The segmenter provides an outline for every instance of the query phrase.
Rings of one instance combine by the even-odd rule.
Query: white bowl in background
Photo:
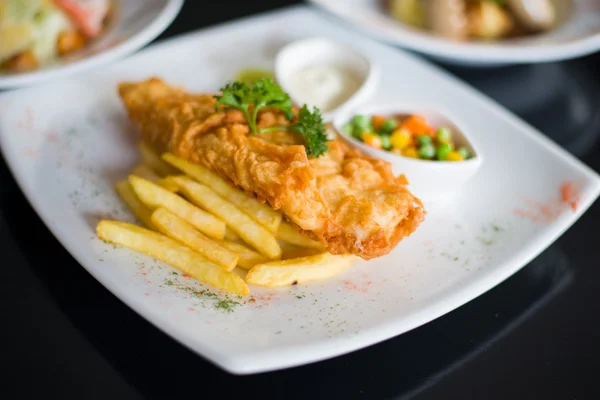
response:
[[[341,18],[373,37],[391,44],[403,47],[450,63],[481,67],[508,64],[549,62],[575,58],[600,50],[600,0],[572,0],[573,6],[569,9],[567,0],[554,0],[554,4],[560,7],[559,13],[568,13],[563,23],[555,29],[541,34],[518,38],[493,41],[454,41],[436,36],[424,30],[416,29],[401,23],[388,16],[382,6],[382,2],[374,0],[309,0],[313,3]]]
[[[336,114],[364,102],[368,97],[374,93],[380,75],[378,66],[366,55],[353,48],[328,39],[320,38],[310,38],[292,42],[283,47],[278,53],[275,60],[275,75],[278,83],[289,95],[295,104],[305,104],[306,102],[294,89],[290,82],[294,74],[308,67],[320,65],[344,67],[354,72],[362,81],[360,87],[345,101],[335,108],[322,113],[324,120],[329,121],[333,119]],[[315,104],[307,104],[311,109]]]
[[[346,111],[337,115],[333,122],[334,127],[341,138],[351,145],[359,148],[369,156],[391,162],[394,174],[404,174],[409,182],[408,188],[428,206],[446,204],[457,194],[461,191],[463,185],[475,175],[484,160],[480,150],[466,132],[464,126],[445,114],[431,109],[426,106],[399,104],[390,104],[388,105],[370,105]],[[430,124],[438,128],[446,127],[451,130],[454,143],[459,147],[466,146],[472,153],[474,157],[460,162],[438,161],[433,161],[409,158],[371,147],[357,139],[344,133],[342,127],[356,114],[371,116],[376,114],[387,116],[417,114],[426,118]]]
[[[52,65],[44,66],[34,71],[22,73],[0,73],[0,90],[28,86],[66,77],[71,77],[73,74],[99,67],[113,62],[138,50],[153,40],[167,28],[178,14],[185,0],[120,0],[115,2],[115,13],[105,31],[95,40],[73,54],[61,58]]]

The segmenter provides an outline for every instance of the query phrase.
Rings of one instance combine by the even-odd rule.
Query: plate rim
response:
[[[589,167],[531,126],[482,93],[437,67],[409,53],[403,52],[423,67],[432,70],[468,90],[483,106],[512,124],[524,134],[531,137],[537,144],[546,148],[555,156],[579,171],[590,180],[585,199],[571,216],[565,217],[538,236],[534,242],[497,267],[473,281],[466,288],[438,294],[444,301],[437,300],[402,317],[362,329],[361,335],[350,340],[340,337],[315,343],[277,347],[265,350],[245,352],[234,356],[212,349],[209,342],[202,342],[189,337],[185,332],[174,329],[147,306],[142,300],[129,295],[124,286],[114,285],[94,268],[85,266],[94,262],[93,258],[67,240],[68,236],[58,224],[53,223],[51,211],[38,200],[33,189],[29,190],[16,155],[7,149],[7,134],[0,134],[0,149],[15,180],[31,206],[58,241],[82,267],[116,297],[158,329],[210,362],[231,373],[241,375],[258,373],[293,367],[315,362],[349,353],[400,335],[440,317],[472,300],[501,283],[523,267],[543,251],[576,222],[595,201],[600,194],[600,176]],[[167,47],[179,41],[212,32],[224,31],[233,25],[264,19],[268,16],[287,13],[291,16],[300,16],[304,13],[315,13],[302,5],[259,14],[178,35],[144,49],[141,53],[160,50],[162,46]],[[40,90],[37,86],[20,91],[0,93],[0,100]],[[312,354],[309,358],[302,356],[308,351]]]
[[[538,63],[566,60],[584,56],[600,50],[600,32],[585,37],[568,43],[559,43],[547,46],[535,46],[531,45],[519,47],[515,46],[497,46],[484,43],[471,43],[465,46],[454,42],[429,35],[414,37],[408,37],[402,30],[398,30],[396,34],[389,34],[379,29],[362,24],[333,8],[330,0],[307,0],[322,12],[334,17],[376,39],[391,45],[400,46],[409,50],[446,60],[455,60],[473,65],[500,64],[508,63],[513,64]],[[388,18],[382,13],[381,18]],[[535,47],[536,52],[530,51]]]
[[[185,0],[164,0],[164,4],[161,10],[148,25],[122,43],[93,55],[84,58],[58,67],[49,69],[43,68],[35,71],[13,75],[0,75],[0,90],[11,90],[38,84],[48,83],[48,80],[61,79],[117,61],[141,48],[151,42],[170,26],[181,10]]]

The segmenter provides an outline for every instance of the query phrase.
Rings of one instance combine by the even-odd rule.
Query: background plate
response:
[[[384,13],[379,0],[309,0],[375,37],[392,44],[423,53],[441,60],[452,63],[479,66],[519,63],[534,63],[563,60],[589,54],[600,49],[600,3],[596,0],[574,0],[574,12],[565,24],[554,30],[547,33],[528,37],[490,42],[475,41],[459,42],[444,39],[399,23]],[[555,0],[561,2],[567,0]]]
[[[484,292],[511,275],[551,243],[581,215],[600,193],[600,182],[596,174],[540,134],[475,91],[420,60],[336,27],[316,12],[299,8],[229,24],[167,41],[103,71],[43,87],[27,89],[0,96],[0,144],[11,169],[30,202],[62,244],[96,278],[123,301],[162,330],[226,370],[236,373],[251,373],[298,365],[349,352],[410,330],[456,308]],[[137,162],[136,138],[116,94],[115,85],[121,80],[142,79],[156,75],[193,90],[214,91],[244,66],[270,67],[276,50],[291,40],[319,34],[355,46],[380,61],[383,71],[376,100],[423,103],[442,108],[463,121],[486,155],[486,163],[462,195],[446,211],[432,212],[420,229],[386,257],[356,264],[344,274],[330,280],[282,290],[254,289],[252,298],[242,300],[230,297],[229,309],[222,308],[223,293],[218,300],[200,293],[202,285],[176,274],[174,269],[137,253],[107,245],[95,237],[94,229],[99,218],[132,218],[111,188]],[[575,209],[561,201],[560,188],[568,181],[578,188],[579,200]],[[60,92],[61,102],[53,101]]]
[[[115,16],[103,34],[96,40],[71,56],[61,58],[53,65],[44,67],[32,72],[16,74],[0,73],[0,89],[12,88],[31,85],[68,76],[81,71],[104,65],[126,56],[132,53],[149,43],[171,24],[181,8],[184,0],[118,0]]]

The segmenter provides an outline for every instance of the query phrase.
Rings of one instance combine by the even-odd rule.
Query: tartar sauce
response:
[[[359,88],[362,82],[358,75],[345,67],[321,65],[308,67],[297,72],[290,78],[290,90],[294,92],[298,98],[299,102],[318,107],[322,111],[327,112],[334,109],[343,103],[353,95]]]

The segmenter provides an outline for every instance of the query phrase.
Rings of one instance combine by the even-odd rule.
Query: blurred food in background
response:
[[[52,63],[61,57],[72,53],[80,49],[103,32],[112,9],[111,0],[0,0],[0,72],[27,72]]]
[[[488,40],[524,36],[548,31],[558,26],[563,19],[555,3],[551,0],[384,0],[384,5],[390,16],[403,23],[419,28],[428,30],[435,34],[449,39],[458,40],[474,39]],[[570,4],[572,0],[559,0]]]

